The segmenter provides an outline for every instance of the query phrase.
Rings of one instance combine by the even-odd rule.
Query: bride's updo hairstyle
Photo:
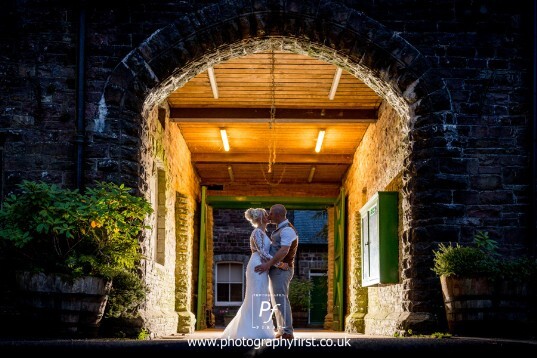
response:
[[[245,218],[253,225],[251,226],[257,227],[260,225],[263,215],[266,214],[266,210],[262,208],[248,208],[245,213]]]

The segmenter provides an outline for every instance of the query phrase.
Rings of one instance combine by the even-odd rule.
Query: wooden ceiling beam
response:
[[[261,184],[252,184],[248,182],[242,182],[240,183],[218,184],[208,185],[208,197],[219,196],[235,196],[242,197],[246,193],[250,193],[261,196],[271,197],[273,201],[270,204],[263,199],[259,200],[253,199],[249,201],[243,201],[243,206],[248,207],[260,207],[266,203],[268,207],[275,203],[280,203],[279,199],[286,203],[286,208],[291,209],[306,209],[306,204],[311,205],[307,199],[318,197],[330,198],[329,201],[333,201],[333,198],[339,195],[341,186],[341,182],[336,182],[332,184],[319,184],[309,183],[279,185]],[[299,199],[295,204],[283,199],[284,195],[286,197],[306,199],[302,203]],[[223,203],[215,203],[219,200],[212,200],[211,206],[216,205],[224,207]],[[314,206],[307,209],[320,209],[323,203],[319,203]],[[330,202],[325,205],[331,206]],[[223,199],[220,201],[227,201]]]
[[[289,209],[295,208],[308,209],[323,209],[332,206],[336,203],[337,197],[299,197],[249,196],[217,196],[218,191],[211,191],[217,195],[211,195],[207,196],[207,204],[215,208],[238,208],[261,207],[269,207],[275,203],[280,203],[285,205]],[[208,188],[210,191],[211,187]]]
[[[282,123],[357,123],[373,123],[377,121],[378,117],[377,110],[359,109],[300,109],[276,108],[276,121]],[[230,122],[244,123],[251,122],[257,123],[266,122],[270,119],[270,108],[172,108],[170,111],[170,120],[173,122],[204,122],[208,123],[225,121]]]
[[[240,153],[236,154],[226,153],[192,153],[191,160],[194,163],[263,163],[267,162],[267,158],[265,155],[261,156],[257,153]],[[353,159],[353,155],[321,154],[296,154],[292,155],[284,154],[278,154],[277,159],[278,163],[318,164],[352,164]]]

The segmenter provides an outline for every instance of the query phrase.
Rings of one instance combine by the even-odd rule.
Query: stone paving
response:
[[[521,351],[525,356],[534,356],[537,351],[537,340],[526,340],[495,338],[458,337],[442,338],[420,337],[397,337],[378,336],[319,330],[296,330],[294,341],[270,340],[232,340],[220,340],[223,329],[209,329],[189,334],[180,334],[148,340],[118,339],[80,339],[76,340],[62,339],[8,339],[0,336],[0,357],[11,357],[17,354],[44,354],[53,353],[57,358],[65,354],[70,357],[75,353],[85,354],[92,353],[104,357],[108,354],[149,353],[179,352],[184,356],[211,354],[232,354],[237,357],[272,356],[282,357],[287,355],[296,357],[296,353],[317,353],[340,354],[344,356],[368,353],[415,353],[436,354],[440,353],[461,354],[510,354]]]

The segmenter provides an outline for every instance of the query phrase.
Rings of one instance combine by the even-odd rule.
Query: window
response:
[[[223,262],[217,264],[216,271],[216,304],[221,305],[240,305],[243,300],[243,291],[244,285],[243,276],[244,278],[243,269],[243,264],[234,262]]]
[[[159,168],[157,171],[157,181],[156,196],[157,202],[156,206],[157,208],[156,213],[157,223],[156,254],[155,261],[163,265],[164,265],[165,261],[166,226],[166,178],[165,171]]]

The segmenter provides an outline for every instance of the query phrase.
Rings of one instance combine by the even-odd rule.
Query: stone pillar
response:
[[[368,309],[368,289],[361,286],[361,248],[360,233],[361,227],[360,215],[357,210],[354,215],[349,214],[349,226],[346,231],[349,233],[347,245],[349,249],[347,256],[348,262],[348,269],[347,277],[349,284],[347,285],[348,289],[349,314],[346,318],[345,325],[345,331],[352,333],[365,333],[365,319]]]
[[[327,218],[328,231],[328,268],[327,266],[328,283],[327,313],[325,317],[324,326],[323,324],[324,329],[332,329],[333,325],[333,307],[334,303],[333,299],[334,291],[334,283],[333,279],[334,273],[334,227],[335,209],[331,207],[327,209],[328,219]]]

